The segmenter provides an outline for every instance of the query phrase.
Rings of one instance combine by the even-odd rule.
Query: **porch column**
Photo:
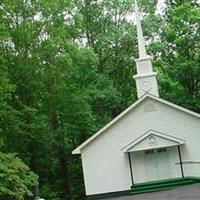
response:
[[[131,159],[130,152],[128,152],[129,165],[130,169],[131,178],[132,186],[134,185],[133,172]]]
[[[184,174],[183,165],[181,153],[180,147],[178,144],[177,148],[178,146],[178,151],[180,164],[181,172],[182,178],[184,178]]]

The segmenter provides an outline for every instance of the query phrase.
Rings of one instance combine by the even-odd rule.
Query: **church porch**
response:
[[[171,189],[177,188],[183,186],[200,183],[200,178],[196,177],[186,177],[182,178],[178,178],[168,179],[157,181],[147,182],[145,183],[135,184],[132,186],[131,187],[130,194],[132,194],[132,195],[145,193],[159,191]]]
[[[129,144],[125,146],[122,150],[128,155],[129,166],[130,170],[130,177],[132,185],[131,188],[131,193],[140,193],[146,191],[153,191],[162,190],[188,184],[196,183],[197,179],[194,179],[190,177],[185,177],[184,172],[181,150],[185,145],[185,141],[181,139],[162,133],[156,131],[150,130]]]

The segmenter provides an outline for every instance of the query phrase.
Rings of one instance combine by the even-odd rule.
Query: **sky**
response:
[[[158,0],[158,2],[156,14],[161,14],[162,12],[165,7],[165,0]],[[136,14],[132,13],[128,15],[127,14],[126,19],[130,22],[134,22],[135,20],[134,21],[135,17],[135,15]]]
[[[162,12],[162,11],[165,7],[165,0],[159,0],[158,3],[157,7],[158,11],[157,10],[158,13]]]

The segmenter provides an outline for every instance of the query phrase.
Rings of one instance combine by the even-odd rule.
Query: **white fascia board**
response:
[[[156,100],[169,106],[181,111],[191,115],[200,119],[200,114],[185,108],[177,105],[175,104],[160,98],[152,95],[148,95],[151,96],[149,97]]]
[[[148,94],[147,94],[143,96],[134,103],[124,111],[115,118],[109,123],[101,129],[95,134],[92,136],[87,140],[79,146],[74,150],[73,149],[72,154],[80,154],[81,152],[80,150],[85,146],[90,143],[93,139],[97,138],[100,134],[109,128],[116,122],[119,120],[130,111],[146,98],[150,95]]]
[[[151,135],[153,135],[163,138],[163,139],[171,141],[178,145],[185,144],[185,140],[168,135],[157,131],[151,130],[148,131],[140,136],[136,139],[121,149],[124,152],[129,152],[129,150]]]
[[[141,149],[131,150],[131,149],[126,152],[123,153],[127,153],[136,152],[143,151],[153,149],[165,148],[177,146],[182,145],[180,144],[174,144],[176,143],[169,145],[164,145],[166,146],[160,145],[159,147],[159,145],[154,147],[154,146],[146,148]]]
[[[73,150],[72,154],[80,154],[81,152],[80,150],[88,144],[93,140],[96,138],[102,133],[109,128],[116,122],[119,120],[125,115],[139,104],[145,99],[147,98],[147,97],[155,100],[162,103],[174,108],[178,110],[186,113],[193,116],[199,118],[200,120],[200,114],[197,113],[182,107],[175,104],[162,99],[158,97],[152,95],[148,93],[146,93],[139,99],[114,119],[104,127],[97,132],[97,133],[92,136],[87,140],[79,146],[74,150]]]

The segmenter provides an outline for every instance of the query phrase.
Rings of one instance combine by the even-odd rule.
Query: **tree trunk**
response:
[[[70,200],[71,198],[69,182],[68,183],[69,177],[67,160],[67,156],[65,152],[64,137],[61,130],[58,129],[60,129],[57,115],[54,111],[51,115],[51,126],[53,130],[55,139],[57,140],[58,144],[58,146],[56,144],[56,148],[58,147],[58,157],[60,164],[60,170],[61,170],[59,174],[62,182],[61,189],[62,187],[62,199],[65,200]]]

